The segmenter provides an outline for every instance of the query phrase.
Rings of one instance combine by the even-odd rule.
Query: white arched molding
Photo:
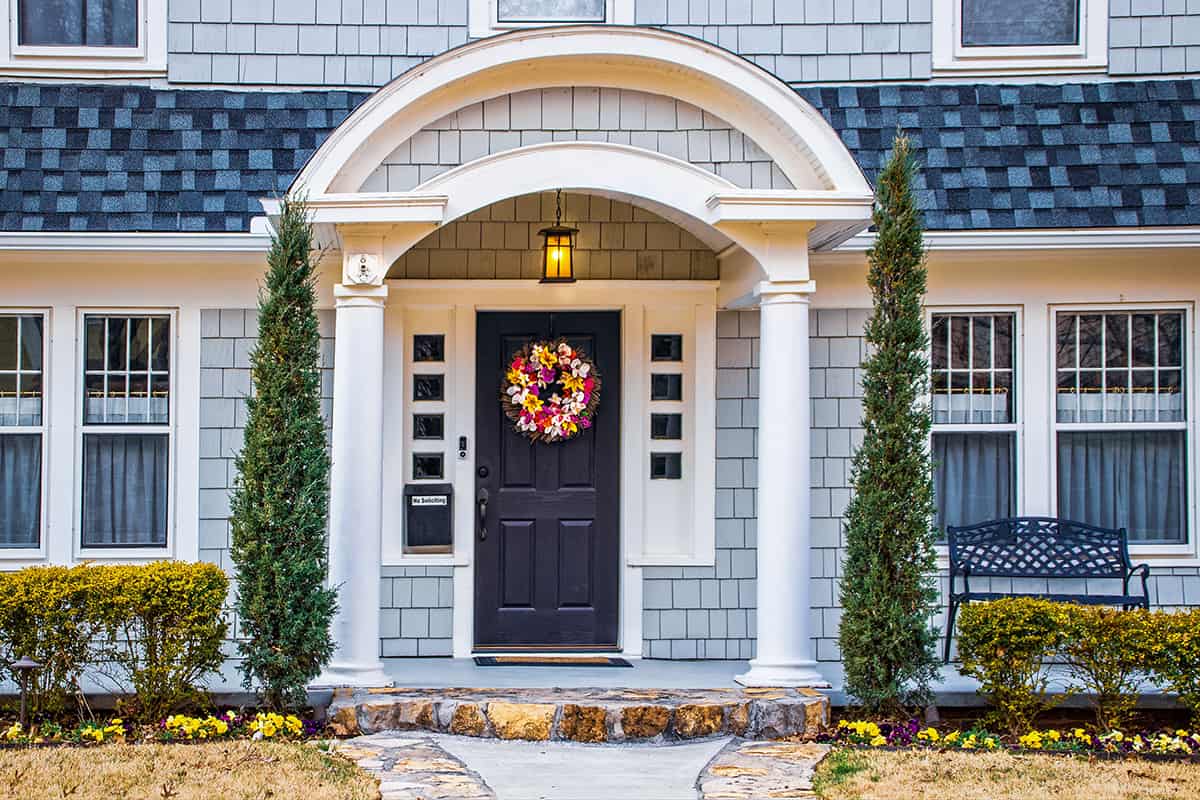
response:
[[[370,174],[398,145],[428,125],[457,110],[497,96],[528,89],[582,85],[639,90],[681,99],[729,121],[756,142],[799,190],[829,190],[869,196],[871,187],[830,124],[789,86],[747,60],[701,40],[654,28],[586,25],[524,30],[473,42],[447,52],[401,75],[369,98],[338,127],[307,163],[293,186],[305,188],[311,196],[357,192]]]
[[[820,242],[838,241],[862,229],[870,215],[872,194],[825,190],[745,190],[736,188],[728,180],[682,160],[644,149],[611,143],[570,141],[533,145],[487,156],[438,175],[410,192],[313,195],[307,202],[314,223],[337,225],[344,239],[362,233],[383,237],[380,264],[390,264],[435,228],[503,199],[557,189],[602,195],[635,203],[683,227],[717,252],[736,246],[751,257],[752,269],[736,282],[749,286],[759,280],[806,280],[808,248]],[[358,256],[346,255],[346,281],[351,283]],[[376,273],[371,283],[382,282],[382,274]]]

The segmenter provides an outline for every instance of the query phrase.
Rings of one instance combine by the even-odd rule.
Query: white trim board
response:
[[[958,251],[987,250],[1121,249],[1177,247],[1200,247],[1200,227],[1180,227],[1156,228],[1037,229],[957,231],[925,231],[924,236],[925,246],[931,250]],[[869,249],[878,237],[874,232],[865,232],[853,236],[832,252],[857,252]]]

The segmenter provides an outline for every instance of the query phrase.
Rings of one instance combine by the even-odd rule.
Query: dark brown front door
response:
[[[618,312],[488,312],[477,315],[476,445],[475,647],[483,649],[613,649],[617,646],[619,537],[620,320]],[[502,377],[513,354],[530,341],[552,339],[562,336],[592,359],[602,380],[601,399],[593,426],[567,442],[536,443],[516,431],[500,406]]]

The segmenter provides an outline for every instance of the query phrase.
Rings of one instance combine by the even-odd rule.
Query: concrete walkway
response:
[[[624,798],[643,800],[695,800],[697,778],[711,759],[726,746],[728,739],[712,739],[696,743],[668,745],[590,745],[560,742],[533,742],[486,740],[452,736],[433,736],[438,745],[477,773],[500,800],[606,800]]]

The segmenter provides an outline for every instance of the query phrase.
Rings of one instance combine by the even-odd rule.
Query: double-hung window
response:
[[[1015,311],[970,311],[937,313],[930,315],[931,351],[930,355],[932,428],[931,447],[933,458],[937,529],[944,532],[947,525],[958,526],[1013,516],[1017,513],[1017,461],[1019,404],[1017,400],[1017,315]]]
[[[84,315],[82,454],[82,488],[81,543],[83,548],[164,548],[167,544],[169,512],[169,462],[171,450],[172,318],[169,314],[88,314]]]
[[[44,408],[45,316],[37,313],[6,313],[0,314],[0,548],[7,550],[34,550],[41,546],[43,465],[44,439]]]
[[[1099,526],[1127,528],[1131,542],[1178,545],[1186,542],[1188,521],[1188,356],[1186,345],[1190,320],[1186,309],[1165,307],[1128,310],[1057,309],[1054,316],[1055,344],[1055,414],[1057,516]]]

